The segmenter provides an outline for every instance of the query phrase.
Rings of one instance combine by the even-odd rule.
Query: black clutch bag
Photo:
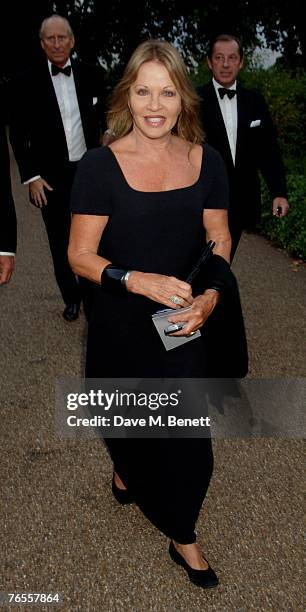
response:
[[[247,375],[248,369],[248,355],[246,334],[239,293],[238,284],[229,264],[223,257],[212,253],[212,246],[207,250],[207,257],[199,265],[200,259],[194,270],[189,276],[187,282],[191,282],[194,296],[202,294],[206,289],[211,288],[217,289],[220,293],[221,299],[201,329],[202,340],[205,344],[205,351],[208,356],[208,362],[207,377],[214,378],[241,378]]]

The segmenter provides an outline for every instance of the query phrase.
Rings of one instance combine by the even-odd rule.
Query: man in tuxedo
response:
[[[272,120],[267,106],[262,96],[239,85],[237,78],[243,64],[243,51],[239,38],[225,34],[215,38],[210,45],[207,61],[213,77],[211,82],[197,89],[201,99],[201,116],[207,142],[221,153],[228,172],[230,198],[229,207],[229,226],[232,238],[231,262],[232,261],[241,236],[242,230],[254,228],[260,217],[261,198],[259,172],[260,171],[270,191],[272,200],[272,213],[279,217],[286,216],[289,207],[287,199],[285,174]]]
[[[83,284],[76,278],[69,265],[67,255],[70,227],[70,192],[78,161],[88,148],[100,146],[100,130],[99,121],[104,121],[100,105],[104,96],[104,77],[102,68],[83,64],[70,58],[75,43],[74,36],[68,21],[59,15],[53,15],[43,21],[40,30],[40,42],[45,55],[42,62],[31,70],[18,78],[13,89],[13,114],[10,133],[10,138],[23,183],[29,185],[29,194],[31,203],[40,208],[47,232],[57,282],[66,306],[62,316],[69,322],[78,318],[81,299],[86,297]]]
[[[1,124],[0,129],[0,284],[4,284],[9,282],[13,273],[15,264],[15,257],[17,237],[17,229],[15,208],[12,195],[10,173],[10,165],[9,154],[6,135],[5,126]]]

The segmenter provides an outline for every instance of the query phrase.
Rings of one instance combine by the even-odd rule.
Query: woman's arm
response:
[[[216,289],[208,288],[203,294],[196,297],[193,302],[191,310],[184,315],[174,315],[169,317],[169,321],[174,323],[179,321],[186,323],[184,329],[171,335],[178,336],[187,335],[202,327],[205,322],[212,312],[220,299],[220,293]],[[231,243],[230,233],[228,227],[228,221],[227,210],[221,209],[206,209],[203,213],[203,222],[206,233],[206,237],[207,241],[211,240],[215,242],[214,254],[222,256],[229,264],[230,259]]]
[[[104,230],[108,222],[109,216],[102,216],[78,214],[74,214],[72,219],[68,252],[68,257],[71,267],[75,273],[99,284],[100,284],[102,272],[109,264],[118,262],[111,262],[104,258],[97,255],[98,247]],[[139,272],[140,271],[131,271],[129,278],[126,284],[126,290],[136,294],[142,295],[152,300],[162,304],[170,308],[176,308],[185,307],[193,303],[193,299],[191,285],[174,277],[170,277],[165,275]],[[181,299],[181,304],[177,305],[172,302],[170,298],[175,295]]]
[[[77,214],[73,214],[72,218],[68,251],[68,257],[71,268],[78,275],[100,284],[102,271],[111,262],[108,260],[97,255],[99,244],[104,230],[108,222],[109,216]]]
[[[227,210],[221,209],[206,209],[203,213],[203,224],[206,231],[206,237],[207,243],[210,239],[215,242],[214,253],[221,256],[230,264],[231,238],[228,226],[228,215]]]

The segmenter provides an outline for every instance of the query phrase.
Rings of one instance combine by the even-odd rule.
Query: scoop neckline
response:
[[[127,180],[123,171],[115,154],[109,146],[106,147],[110,152],[120,172],[122,178],[127,187],[132,191],[136,193],[145,194],[164,194],[196,188],[195,187],[199,184],[201,177],[203,169],[204,157],[204,146],[200,145],[202,149],[202,155],[199,176],[195,183],[191,185],[184,187],[180,187],[168,190],[154,191],[144,191],[136,189],[131,186]]]

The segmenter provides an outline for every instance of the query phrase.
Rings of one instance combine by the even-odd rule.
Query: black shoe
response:
[[[78,303],[73,303],[67,305],[63,313],[63,317],[65,320],[70,322],[75,320],[78,318],[80,309],[80,304]]]
[[[188,574],[190,581],[196,585],[205,588],[212,588],[218,586],[219,580],[213,569],[212,569],[208,563],[208,568],[205,570],[192,569],[189,565],[176,549],[172,541],[171,540],[169,547],[169,554],[173,561],[184,568]]]
[[[133,503],[133,499],[129,491],[125,489],[119,489],[115,483],[115,477],[113,472],[112,483],[112,492],[117,501],[122,505],[127,504]]]

